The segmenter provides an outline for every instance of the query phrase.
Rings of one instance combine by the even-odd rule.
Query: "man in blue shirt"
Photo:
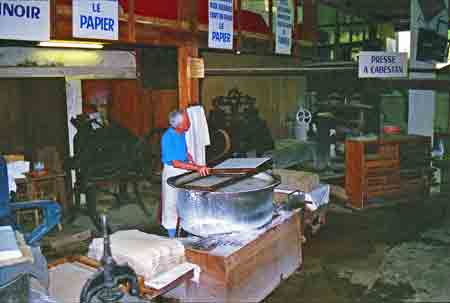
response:
[[[176,209],[177,195],[177,190],[167,184],[167,179],[190,171],[197,171],[200,175],[205,176],[209,174],[209,170],[207,166],[198,165],[192,161],[192,156],[188,153],[185,134],[190,128],[190,123],[188,115],[185,111],[177,111],[170,113],[169,118],[170,128],[163,134],[161,142],[162,162],[164,166],[162,180],[162,226],[168,231],[169,237],[174,237],[176,232],[177,222],[177,213]]]

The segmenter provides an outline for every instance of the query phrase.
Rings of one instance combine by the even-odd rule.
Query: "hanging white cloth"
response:
[[[167,229],[176,229],[177,225],[177,211],[176,207],[178,195],[178,190],[170,186],[167,182],[169,178],[183,174],[187,172],[186,170],[176,168],[170,165],[164,165],[162,177],[162,226]]]
[[[187,111],[191,124],[190,129],[186,133],[186,139],[188,151],[191,156],[196,164],[202,165],[206,165],[206,146],[211,145],[209,132],[205,112],[203,106],[197,105],[199,106],[193,106],[188,108]]]

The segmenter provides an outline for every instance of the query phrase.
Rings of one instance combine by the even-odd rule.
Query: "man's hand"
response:
[[[197,168],[197,172],[202,176],[208,176],[210,173],[210,169],[206,166],[198,166]]]
[[[189,164],[190,163],[194,163],[194,161],[192,156],[189,152],[187,155],[188,159]]]

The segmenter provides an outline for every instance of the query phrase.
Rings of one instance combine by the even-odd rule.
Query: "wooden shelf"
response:
[[[387,136],[372,140],[351,139],[346,141],[346,190],[353,208],[360,209],[366,207],[368,200],[376,198],[392,198],[406,195],[415,196],[429,192],[430,176],[429,178],[431,140],[427,137],[413,136]],[[372,150],[370,154],[367,153],[368,149]]]

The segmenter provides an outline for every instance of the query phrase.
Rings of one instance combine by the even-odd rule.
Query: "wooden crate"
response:
[[[185,290],[171,293],[172,297],[193,302],[249,302],[257,302],[262,300],[267,296],[286,278],[296,271],[302,264],[301,222],[299,212],[296,212],[282,222],[271,227],[252,241],[229,255],[219,255],[209,252],[186,248],[186,256],[188,261],[198,265],[201,269],[200,282],[187,285]]]

